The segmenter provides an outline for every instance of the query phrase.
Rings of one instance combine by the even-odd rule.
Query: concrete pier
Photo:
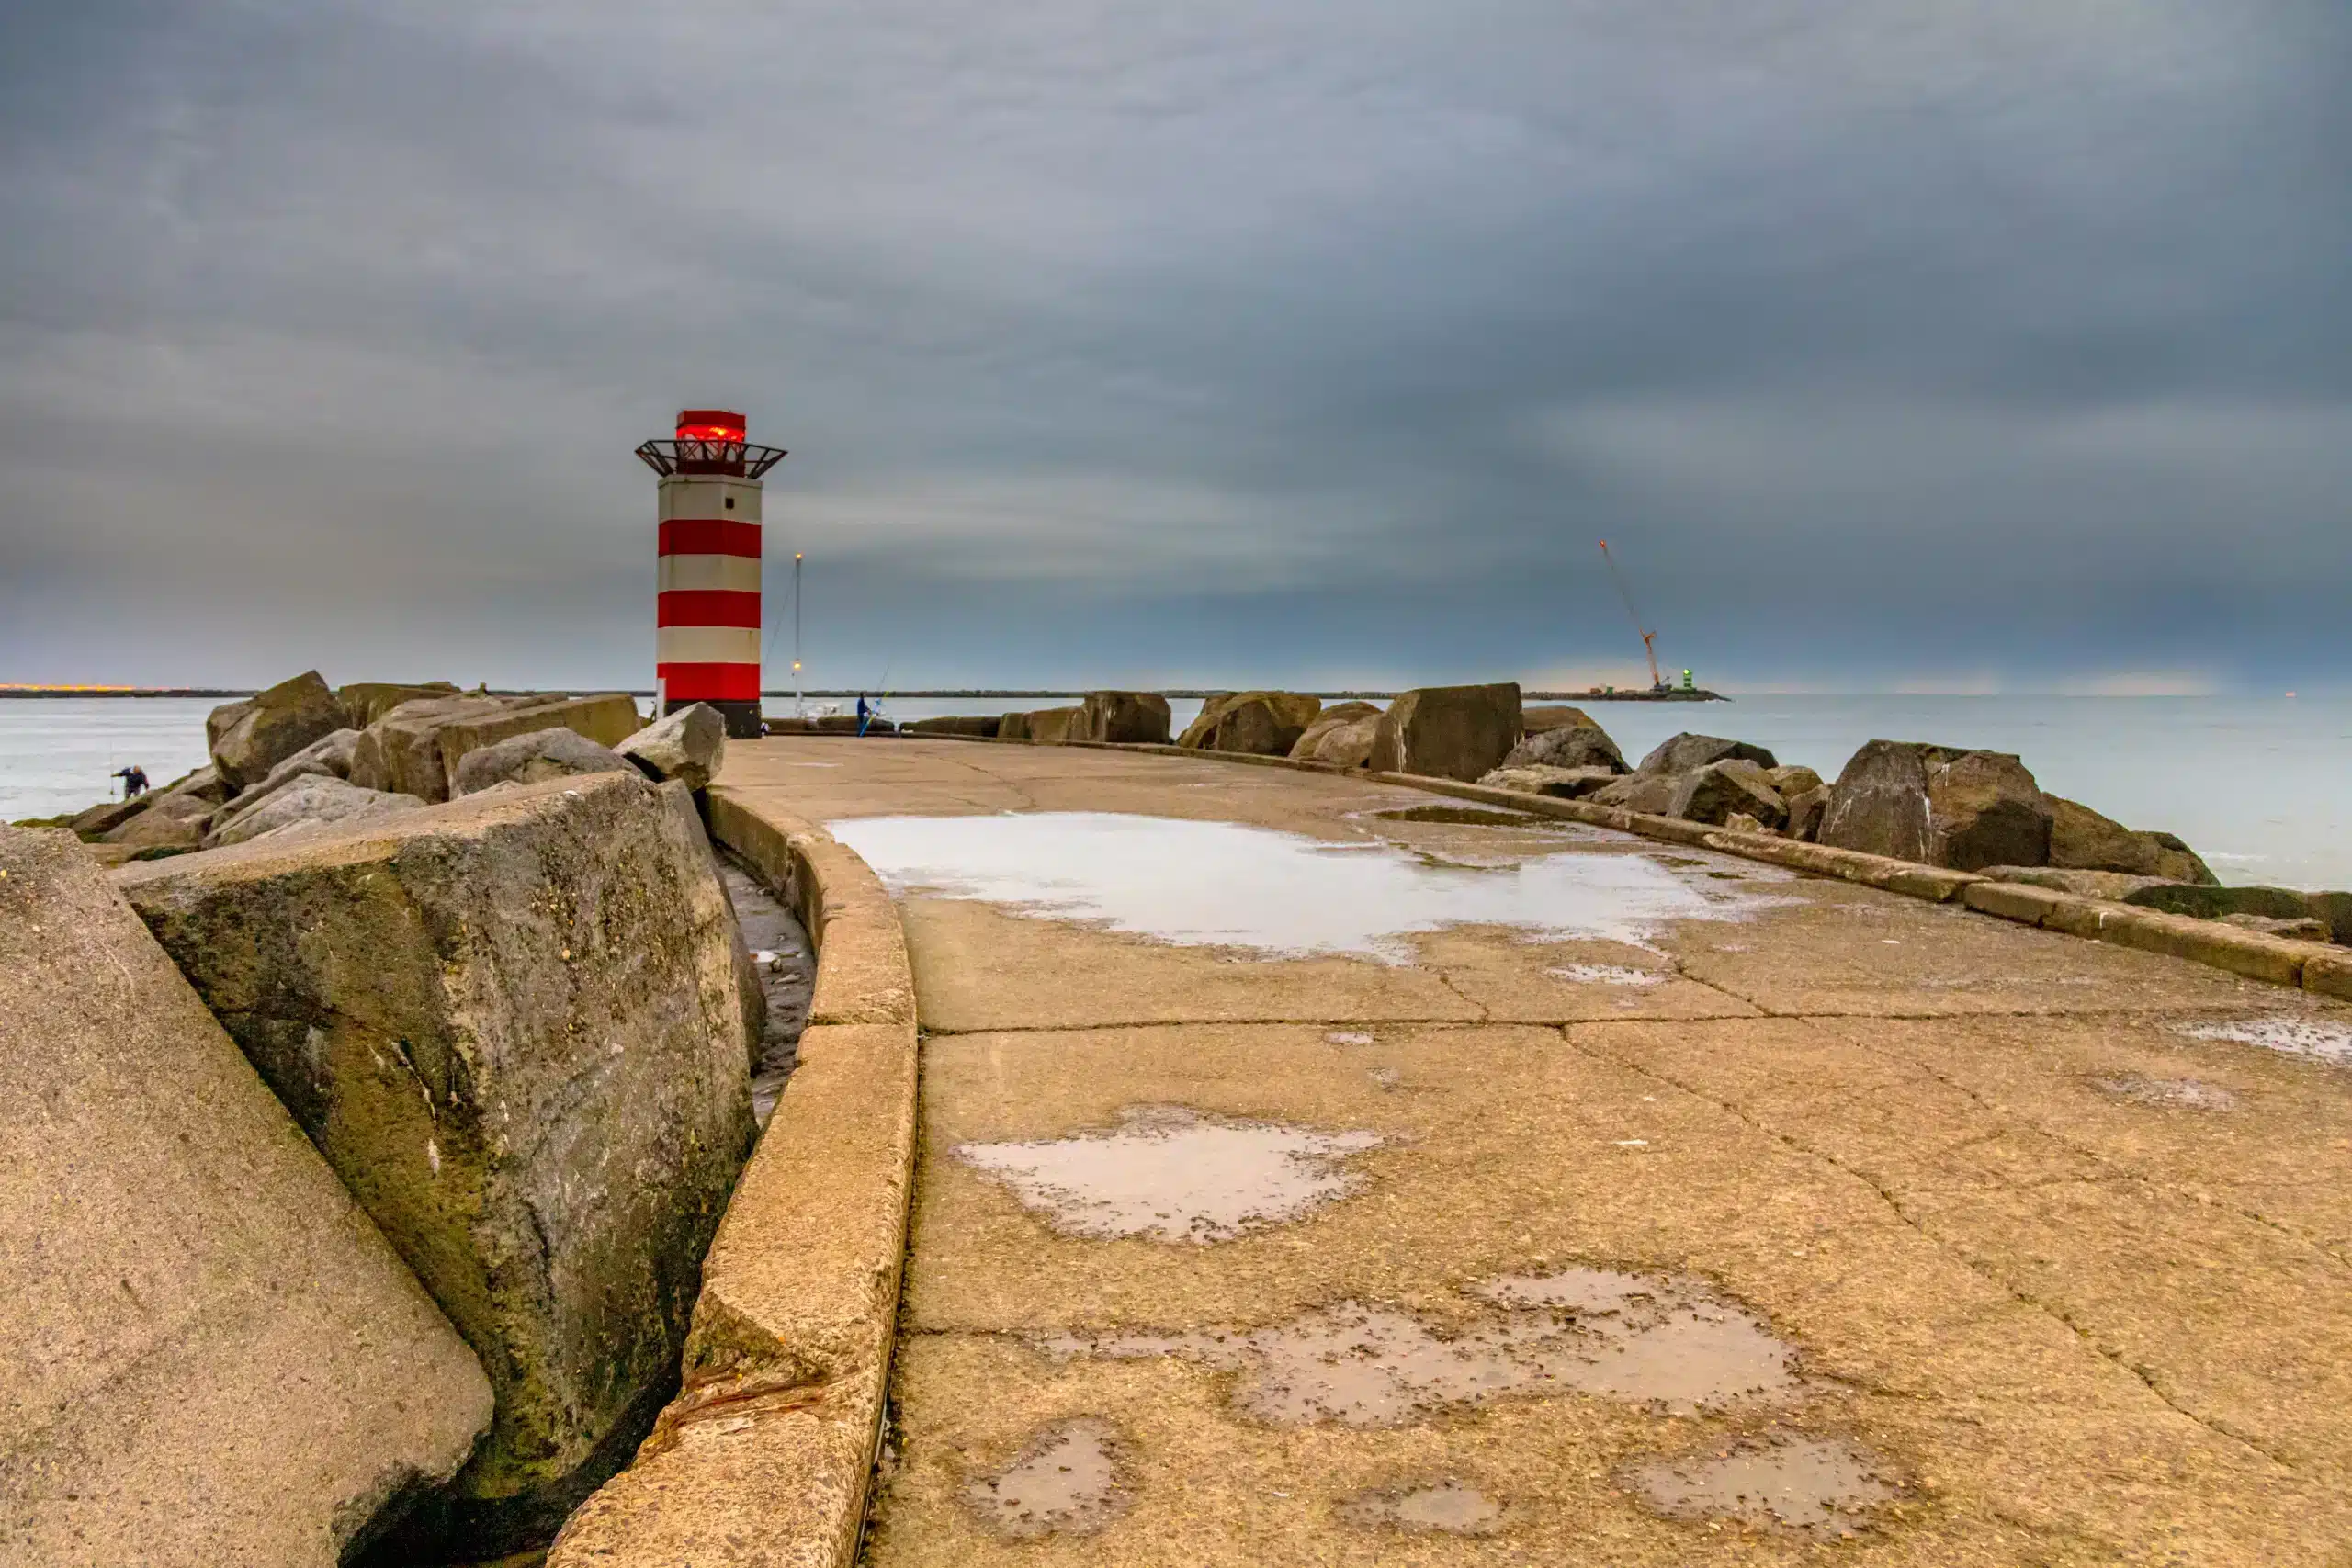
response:
[[[792,738],[731,746],[722,781],[733,796],[827,823],[897,886],[922,1032],[919,1156],[886,1438],[865,1547],[873,1563],[1772,1563],[1813,1560],[1829,1540],[1852,1563],[2342,1564],[2352,1510],[2352,1008],[2205,967],[1863,887],[1564,823],[1522,819],[1350,777],[1076,748]],[[1177,857],[1195,870],[1252,845],[1287,871],[1230,870],[1106,901],[1063,844]],[[1068,835],[1007,836],[1000,813],[1125,814],[1182,828],[1071,820]],[[875,822],[899,816],[976,818],[963,832]],[[1437,924],[1386,898],[1492,917]],[[1250,909],[1202,908],[1221,879]]]

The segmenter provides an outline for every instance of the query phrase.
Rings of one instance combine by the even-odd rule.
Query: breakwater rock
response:
[[[497,1391],[492,1432],[461,1472],[400,1528],[398,1550],[427,1562],[438,1543],[462,1540],[478,1555],[543,1541],[569,1509],[625,1461],[671,1391],[707,1248],[753,1134],[750,1091],[758,990],[689,792],[627,772],[502,785],[446,804],[122,869],[118,884],[179,969],[478,1355]]]
[[[0,1559],[58,1568],[247,1563],[332,1568],[365,1542],[370,1525],[458,1470],[492,1417],[492,1389],[476,1358],[94,862],[67,832],[0,829],[0,1296],[6,1300],[11,1352],[1,1364]]]

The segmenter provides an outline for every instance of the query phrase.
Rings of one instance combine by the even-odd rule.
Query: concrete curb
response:
[[[567,1522],[548,1557],[548,1568],[849,1568],[857,1558],[893,1347],[915,1153],[918,1052],[912,977],[897,910],[871,868],[820,828],[780,808],[770,791],[715,785],[707,794],[711,837],[743,856],[799,915],[819,952],[814,1000],[797,1066],[744,1170],[707,1258],[684,1358],[683,1386],[628,1468],[593,1495]]]
[[[1339,768],[1334,764],[1150,744],[1072,741],[1069,746],[1200,759],[1356,777],[1700,848],[1861,884],[2091,940],[2167,954],[2267,982],[2338,999],[2352,1000],[2352,951],[2331,944],[2281,938],[2209,921],[2023,885],[1995,882],[1984,876],[1799,841],[1456,780]],[[1039,742],[974,737],[924,736],[989,744],[1034,745]]]

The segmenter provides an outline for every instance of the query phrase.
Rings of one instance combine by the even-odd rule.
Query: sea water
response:
[[[1805,764],[1831,778],[1855,749],[1871,738],[1927,740],[2017,752],[2045,787],[2135,827],[2171,830],[2197,848],[2224,883],[2352,888],[2352,697],[1805,696],[1754,696],[1710,705],[1589,702],[1581,705],[1613,736],[1630,761],[1683,728],[1751,740],[1770,748],[1782,762]],[[107,775],[136,763],[158,784],[204,761],[203,721],[209,699],[0,699],[0,821],[73,811],[119,790]],[[1055,706],[1072,697],[889,702],[885,708],[894,719]],[[1198,701],[1171,701],[1178,728],[1198,711]],[[771,714],[789,712],[790,699],[769,698]]]

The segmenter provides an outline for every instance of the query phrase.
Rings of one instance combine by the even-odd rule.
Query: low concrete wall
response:
[[[1069,744],[1358,777],[1727,853],[1853,882],[2098,941],[2169,954],[2270,983],[2352,1001],[2352,950],[2327,943],[2285,939],[2223,924],[2016,884],[1999,883],[1973,874],[1592,804],[1442,778],[1339,768],[1326,763],[1164,746],[1079,741]]]
[[[684,1359],[683,1386],[628,1468],[597,1492],[570,1518],[548,1556],[548,1568],[850,1567],[857,1556],[894,1342],[916,1136],[917,1039],[912,977],[896,908],[870,868],[820,829],[775,807],[759,791],[715,786],[707,795],[710,834],[747,861],[800,917],[820,953],[810,1022],[799,1044],[799,1061],[745,1170],[707,1257]]]

